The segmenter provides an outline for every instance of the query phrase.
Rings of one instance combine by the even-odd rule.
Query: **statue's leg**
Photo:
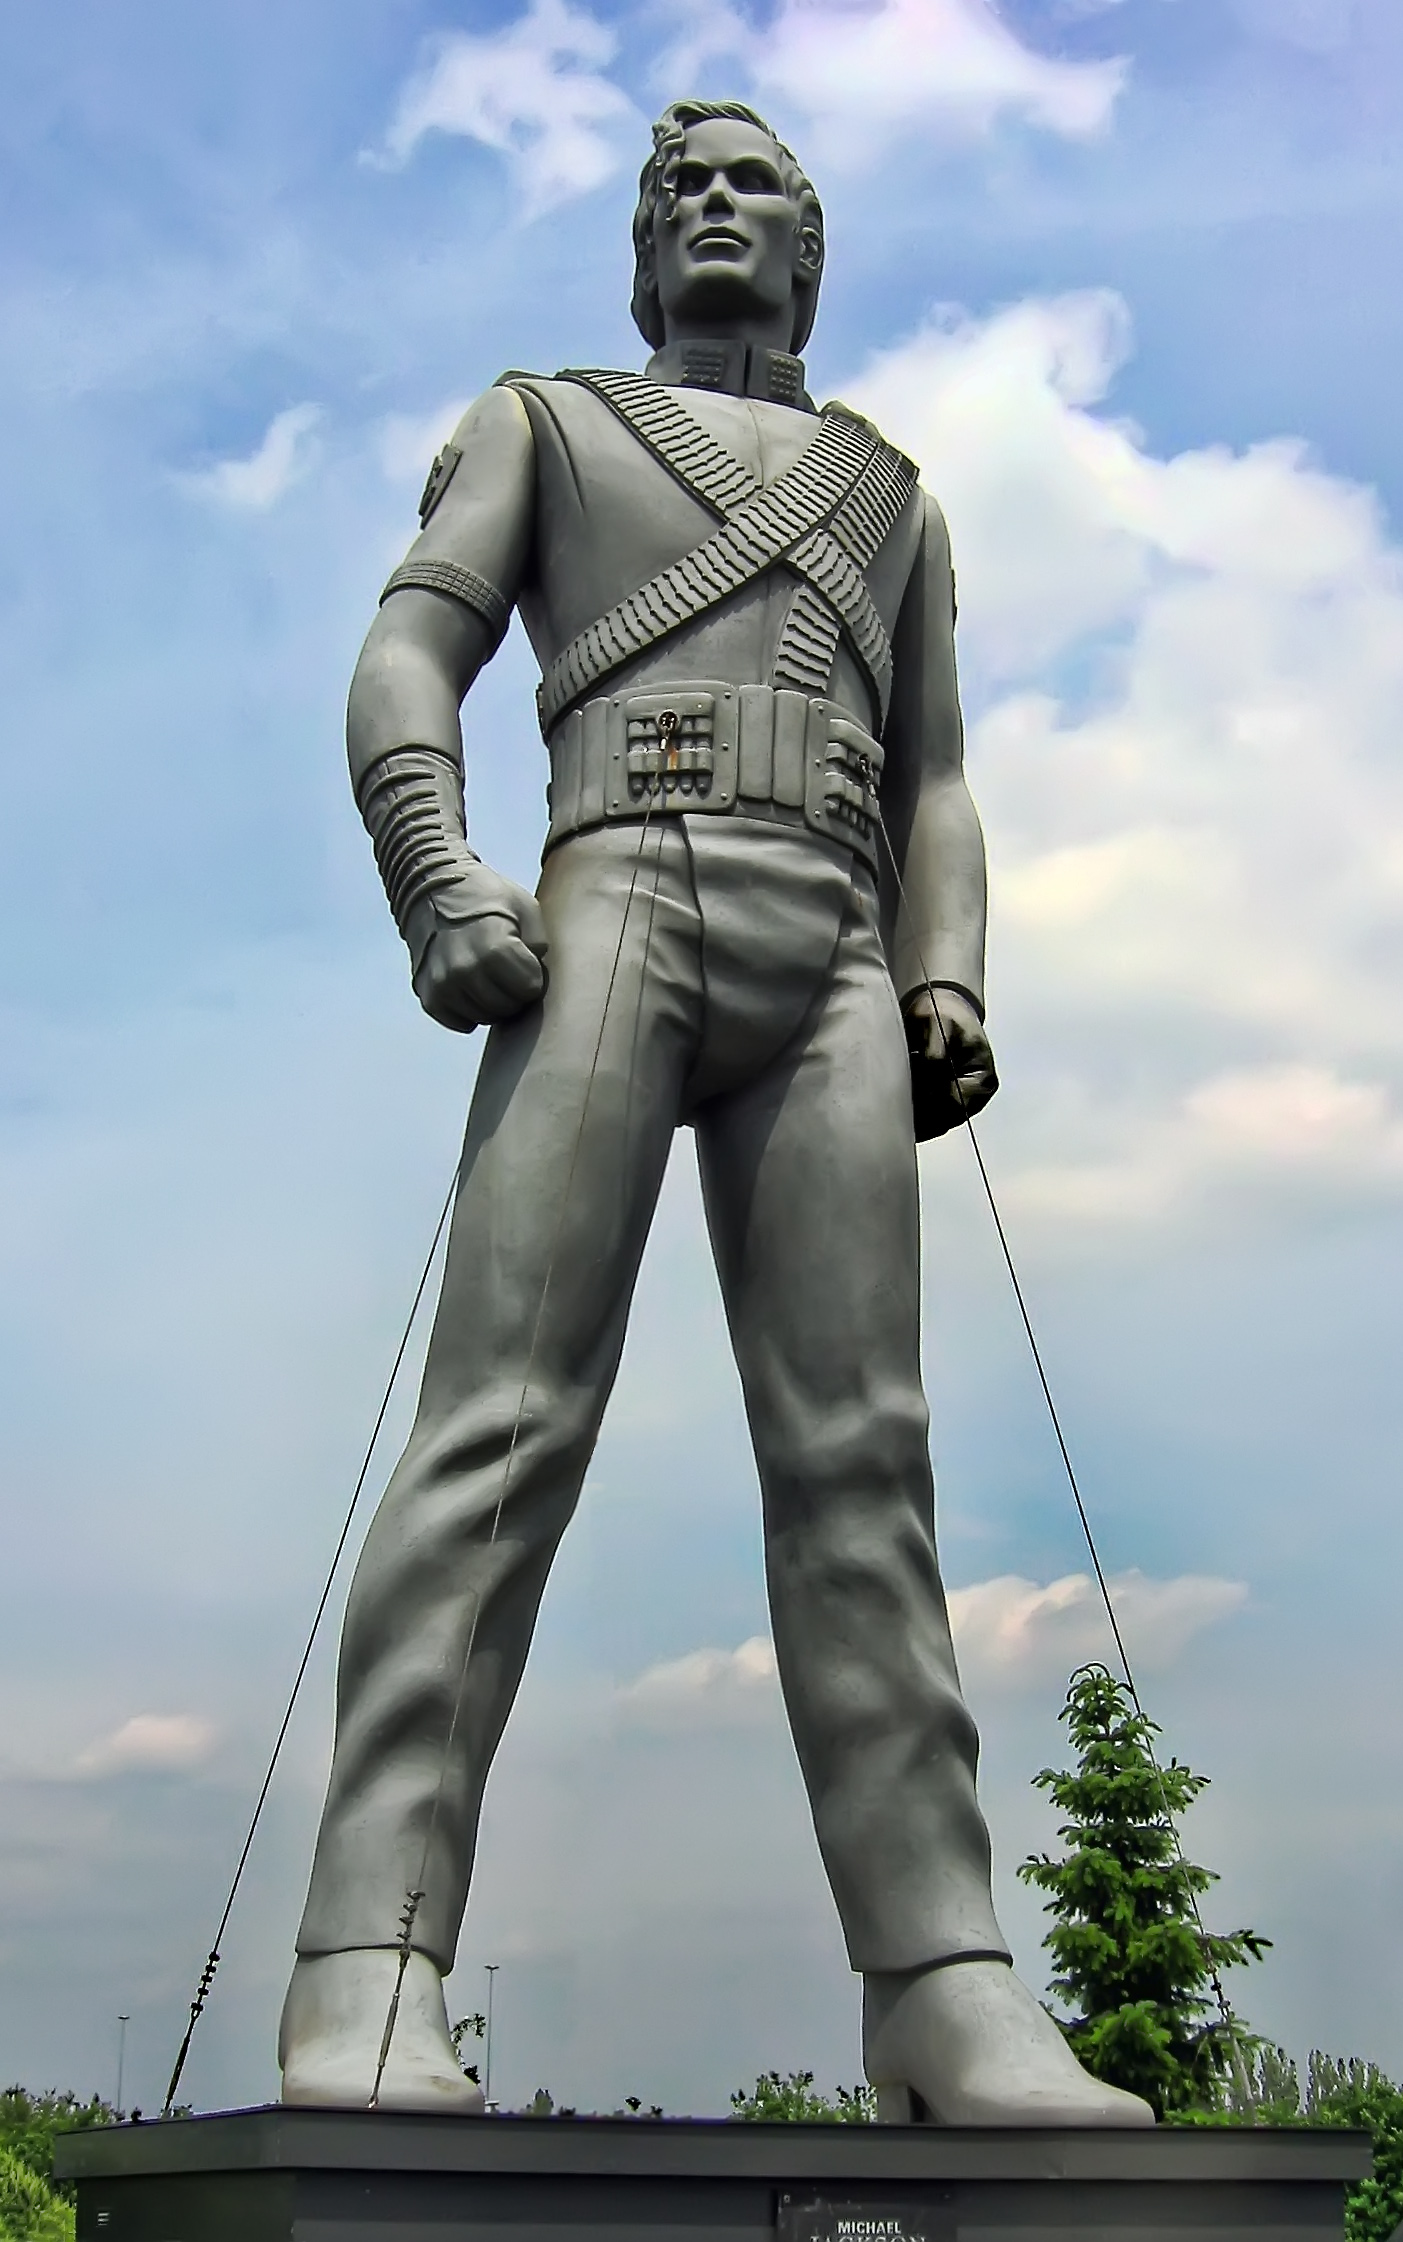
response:
[[[467,1890],[485,1778],[520,1679],[550,1561],[576,1502],[620,1355],[628,1306],[673,1133],[697,1012],[697,931],[680,836],[654,827],[641,847],[638,827],[577,838],[550,857],[540,888],[551,943],[545,1004],[489,1037],[474,1098],[442,1290],[412,1436],[371,1527],[349,1598],[340,1656],[335,1757],[298,1948],[307,1985],[310,1959],[393,1949],[412,1893],[415,1977],[451,1968]],[[309,2068],[294,2050],[284,2092],[297,2099],[327,2098],[294,2084]],[[389,1954],[357,1966],[378,1987]],[[618,936],[631,883],[634,893],[622,952]]]
[[[920,2103],[948,2123],[1139,2122],[1148,2111],[1084,2078],[1053,2024],[1013,1974],[991,1898],[989,1837],[975,1794],[977,1735],[960,1688],[936,1556],[928,1423],[919,1364],[919,1210],[906,1047],[870,908],[856,894],[825,988],[793,1043],[753,1084],[712,1102],[697,1119],[704,1193],[762,1481],[770,1603],[779,1671],[818,1835],[854,1967],[865,1975],[868,2069],[890,2115]]]

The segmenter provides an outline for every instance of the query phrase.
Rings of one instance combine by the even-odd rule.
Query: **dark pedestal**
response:
[[[964,2242],[1035,2242],[1222,2242],[1248,2235],[1260,2242],[1333,2242],[1343,2234],[1344,2187],[1371,2167],[1366,2136],[1325,2130],[969,2131],[924,2128],[505,2118],[475,2120],[271,2108],[72,2134],[58,2144],[58,2174],[78,2181],[78,2242]]]

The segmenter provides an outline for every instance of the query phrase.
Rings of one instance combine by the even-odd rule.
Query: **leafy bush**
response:
[[[1314,2050],[1308,2060],[1306,2086],[1302,2093],[1296,2064],[1282,2048],[1264,2045],[1255,2050],[1247,2098],[1235,2087],[1221,2110],[1177,2112],[1172,2123],[1203,2126],[1255,2123],[1283,2126],[1316,2126],[1363,2130],[1370,2135],[1374,2152],[1375,2173],[1349,2190],[1346,2203],[1346,2242],[1390,2242],[1403,2218],[1403,2092],[1375,2065],[1357,2058],[1337,2059]]]
[[[47,2187],[52,2181],[54,2138],[60,2133],[116,2123],[117,2111],[96,2096],[86,2103],[71,2093],[32,2094],[17,2084],[0,2093],[0,2149],[23,2165]]]
[[[865,2084],[852,2088],[838,2087],[833,2101],[814,2091],[814,2073],[794,2071],[782,2078],[775,2070],[757,2077],[753,2091],[738,2090],[730,2096],[734,2117],[743,2122],[812,2122],[849,2124],[876,2122],[876,2099],[874,2091]]]
[[[86,2103],[71,2093],[31,2094],[18,2084],[0,2093],[0,2242],[73,2242],[72,2185],[53,2183],[53,2142],[59,2133],[113,2123],[117,2113],[97,2097]]]
[[[0,2143],[0,2242],[74,2242],[74,2209],[14,2151]]]

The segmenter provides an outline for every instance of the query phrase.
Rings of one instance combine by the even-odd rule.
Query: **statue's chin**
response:
[[[731,326],[753,319],[771,319],[778,306],[766,300],[754,286],[749,276],[733,262],[719,257],[701,269],[694,269],[664,304],[665,315],[690,324],[712,321]]]

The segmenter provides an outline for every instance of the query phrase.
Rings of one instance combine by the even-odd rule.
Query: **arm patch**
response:
[[[418,507],[421,529],[426,525],[444,495],[462,456],[460,449],[450,443],[444,446],[433,462]]]

